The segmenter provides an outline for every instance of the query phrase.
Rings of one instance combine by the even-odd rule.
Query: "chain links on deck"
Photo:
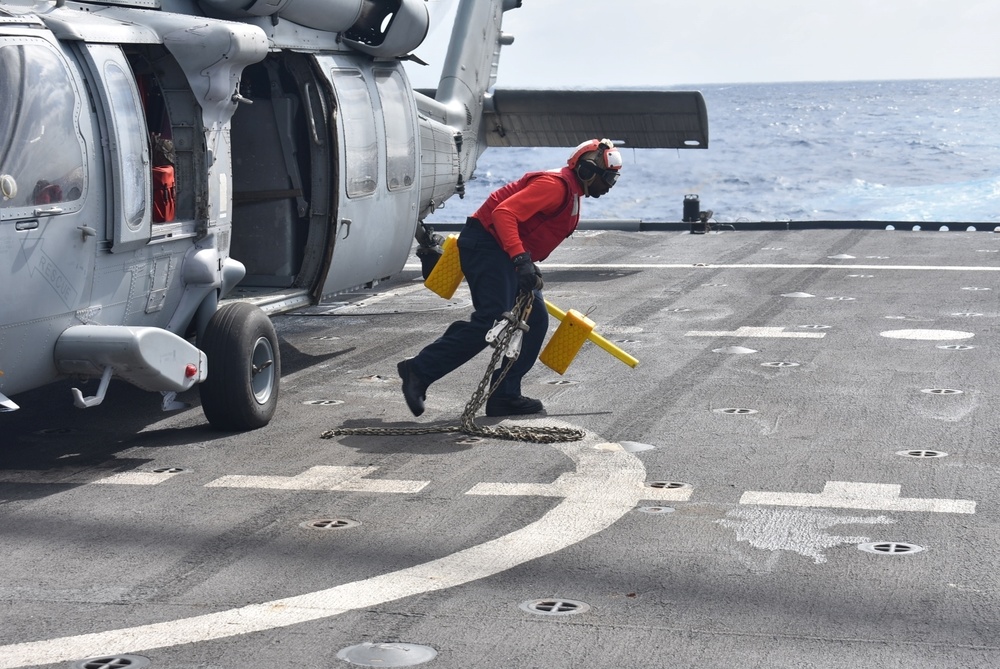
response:
[[[533,302],[533,293],[520,292],[511,313],[512,318],[493,343],[494,350],[486,373],[463,411],[460,425],[448,425],[435,427],[393,428],[338,428],[325,431],[319,436],[326,439],[347,435],[392,436],[418,435],[440,433],[460,433],[479,437],[539,443],[551,443],[577,441],[585,437],[583,429],[537,426],[480,426],[475,423],[476,414],[506,375],[517,357],[506,359],[495,384],[490,387],[490,379],[504,357],[510,340],[518,330],[518,324],[527,321]]]

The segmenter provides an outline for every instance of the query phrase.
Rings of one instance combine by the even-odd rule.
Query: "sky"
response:
[[[909,79],[1000,78],[1000,0],[523,0],[523,7],[504,13],[503,31],[516,39],[501,52],[498,87],[558,87],[669,86],[755,82],[834,81]],[[427,68],[408,64],[407,72],[416,87],[435,87],[446,50],[456,0],[429,0],[432,15],[444,17],[414,53],[430,64]]]

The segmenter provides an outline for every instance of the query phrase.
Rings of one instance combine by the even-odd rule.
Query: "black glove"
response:
[[[526,292],[531,292],[535,290],[540,290],[543,286],[543,282],[541,277],[541,273],[532,261],[529,252],[524,252],[511,259],[513,263],[517,274],[519,291]]]

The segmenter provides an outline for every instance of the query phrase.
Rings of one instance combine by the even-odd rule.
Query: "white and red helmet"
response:
[[[567,162],[568,166],[573,169],[584,188],[585,193],[590,196],[597,197],[608,192],[617,181],[623,164],[621,154],[611,141],[607,139],[592,139],[579,145]]]

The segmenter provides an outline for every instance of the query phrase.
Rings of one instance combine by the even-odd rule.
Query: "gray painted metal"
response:
[[[537,366],[525,379],[524,394],[542,399],[551,419],[583,426],[603,449],[627,439],[658,446],[635,455],[649,480],[691,482],[688,500],[644,498],[633,507],[669,504],[674,513],[653,516],[631,509],[612,525],[566,548],[478,581],[376,604],[367,580],[450,557],[470,563],[469,549],[521,530],[552,514],[566,499],[534,494],[577,478],[574,463],[554,447],[487,440],[466,445],[447,435],[318,439],[321,431],[338,426],[415,426],[397,385],[362,381],[369,376],[393,377],[397,360],[411,356],[456,318],[454,311],[407,311],[422,289],[414,256],[398,279],[343,299],[382,302],[384,316],[335,316],[322,306],[276,317],[287,383],[275,422],[241,435],[211,432],[197,409],[163,415],[154,399],[113,380],[106,404],[83,412],[65,412],[67,383],[24,393],[21,411],[4,415],[0,468],[0,557],[3,645],[18,644],[162,623],[355,583],[358,608],[318,620],[213,640],[148,649],[102,647],[42,666],[57,668],[103,653],[140,653],[159,667],[347,667],[336,652],[364,640],[410,642],[436,648],[435,668],[702,666],[706,667],[887,667],[991,669],[999,664],[996,481],[1000,458],[992,437],[1000,428],[995,409],[999,270],[979,249],[1000,247],[1000,236],[960,232],[895,234],[857,230],[720,234],[579,233],[542,265],[548,298],[563,308],[589,309],[598,328],[640,328],[643,344],[634,370],[587,343],[567,373],[584,384],[549,385],[559,375]],[[741,504],[745,491],[819,493],[829,480],[901,485],[901,497],[977,500],[976,514]],[[345,467],[357,481],[429,480],[419,493],[209,487],[222,476],[266,476],[289,482],[315,467]],[[753,326],[798,327],[815,321],[830,324],[823,339],[748,339],[761,357],[712,355],[719,343],[686,333]],[[479,378],[475,362],[430,387],[422,425],[455,421]],[[938,350],[939,341],[891,340],[878,335],[890,327],[973,331],[974,351]],[[519,610],[519,602],[555,594],[593,605],[587,616],[542,617]],[[565,530],[601,511],[607,483],[588,486]],[[298,525],[303,519],[344,516],[364,523],[344,532],[307,531]],[[858,282],[827,256],[842,253],[862,258],[875,278]],[[865,553],[859,543],[914,542],[928,550],[907,555]],[[144,474],[161,465],[189,471],[144,485],[122,484],[121,474]],[[781,293],[839,294],[848,282],[857,302],[781,299]],[[915,459],[894,455],[913,446],[946,450],[947,459]],[[483,483],[524,487],[527,494],[469,495]],[[958,386],[967,392],[950,398],[920,394],[921,388]],[[597,276],[613,264],[649,266],[622,276]],[[745,416],[719,415],[712,408],[745,406],[760,410]],[[505,538],[506,555],[527,551],[524,537]],[[303,405],[310,396],[348,399],[338,406]],[[799,360],[799,368],[768,370],[760,361]],[[920,324],[886,321],[900,312],[932,320]],[[675,492],[641,487],[644,496]],[[971,284],[994,291],[960,291]]]
[[[489,97],[485,121],[487,144],[492,147],[533,146],[574,146],[596,136],[607,137],[630,148],[648,148],[707,149],[709,145],[708,115],[704,99],[700,92],[620,90],[578,90],[552,91],[505,89],[497,88]]]

